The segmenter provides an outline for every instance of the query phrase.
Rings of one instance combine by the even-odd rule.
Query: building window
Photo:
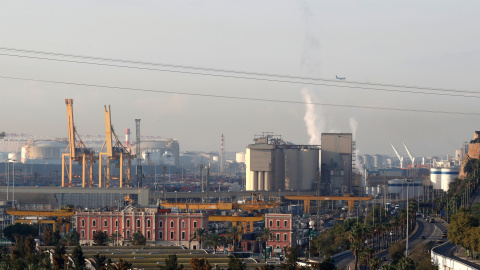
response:
[[[287,241],[287,234],[284,234],[284,241]]]
[[[163,233],[161,230],[159,233],[159,239],[163,239]]]
[[[147,227],[150,228],[151,226],[151,221],[149,218],[147,221]]]
[[[186,228],[186,222],[184,221],[182,221],[182,228]]]
[[[281,221],[277,220],[277,228],[281,227],[280,226],[280,222]]]
[[[162,228],[163,228],[163,221],[159,221],[159,227]]]
[[[151,237],[151,232],[149,231],[147,231],[147,239],[150,239]]]
[[[283,226],[288,227],[288,223],[285,219],[284,224],[285,225]]]
[[[85,227],[85,221],[83,218],[81,221],[81,226],[84,227]]]
[[[276,235],[276,240],[279,241],[280,241],[280,235],[278,232]]]
[[[137,219],[137,227],[141,227],[141,220],[139,219]]]
[[[106,220],[104,220],[104,227],[107,227],[108,225],[108,221]]]
[[[118,226],[118,220],[116,220],[115,225],[117,228]]]
[[[170,227],[173,228],[174,228],[174,221],[171,221],[170,223]]]
[[[272,227],[273,227],[273,220],[270,220],[269,222],[269,226]]]
[[[93,220],[92,223],[92,227],[96,227],[96,220]]]
[[[194,221],[193,224],[193,228],[197,228],[197,221]]]
[[[175,239],[174,238],[174,232],[172,232],[174,231],[170,232],[171,240]]]
[[[130,226],[130,219],[127,219],[126,222],[127,226],[125,226],[129,228]]]
[[[92,236],[96,234],[96,230],[93,230],[92,232]]]
[[[102,232],[107,236],[108,236],[106,229],[105,231]]]
[[[279,246],[278,244],[276,247],[277,249],[281,247]]]
[[[130,232],[131,231],[127,230],[127,237],[125,238],[130,238]]]
[[[82,230],[81,233],[81,238],[85,238],[85,230]]]
[[[181,236],[183,241],[184,239],[185,241],[185,233],[183,230]]]

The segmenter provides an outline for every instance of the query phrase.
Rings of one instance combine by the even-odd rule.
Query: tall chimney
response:
[[[130,130],[128,127],[126,130],[125,145],[126,146],[131,146],[130,141]]]

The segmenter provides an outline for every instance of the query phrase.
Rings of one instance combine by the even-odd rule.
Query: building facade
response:
[[[295,241],[293,232],[292,215],[290,214],[268,213],[265,216],[265,226],[270,229],[271,234],[273,240],[267,240],[267,247],[270,247],[271,253],[284,253],[284,247],[291,247]]]
[[[192,249],[200,249],[198,241],[192,240],[192,236],[197,228],[208,228],[208,216],[203,213],[160,213],[158,208],[154,207],[148,208],[136,208],[129,206],[121,211],[111,211],[103,212],[93,211],[77,212],[75,216],[75,227],[80,236],[80,244],[89,245],[93,244],[93,234],[101,230],[109,236],[118,234],[118,238],[111,239],[111,245],[128,245],[131,243],[133,234],[139,231],[146,239],[148,245],[183,245]]]

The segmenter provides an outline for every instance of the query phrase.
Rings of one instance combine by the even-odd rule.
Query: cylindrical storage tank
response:
[[[442,177],[441,168],[430,168],[430,180],[433,187],[433,189],[441,189],[442,187]]]
[[[254,190],[253,180],[254,176],[254,175],[253,171],[249,170],[251,169],[250,162],[250,149],[248,148],[247,147],[245,156],[246,174],[246,181],[245,186],[246,184],[246,190]]]
[[[245,163],[245,152],[237,152],[236,155],[236,162],[239,163]]]
[[[8,153],[8,161],[11,162],[17,163],[21,162],[21,156],[20,152],[11,152],[13,153]]]
[[[317,177],[318,173],[319,153],[318,149],[301,149],[300,152],[300,164],[302,165],[301,190],[316,190]]]
[[[405,199],[403,195],[403,190],[405,189],[406,192],[406,184],[403,180],[399,179],[388,180],[388,193],[393,194],[397,194],[398,198],[403,199]]]
[[[449,189],[449,185],[456,177],[457,179],[459,175],[459,171],[460,171],[458,167],[453,167],[449,168],[442,168],[441,171],[441,177],[442,187],[441,187],[444,191],[448,191]]]
[[[272,151],[272,158],[273,158],[272,162],[273,166],[272,171],[270,176],[272,184],[272,189],[270,190],[276,191],[280,189],[281,190],[285,190],[285,156],[284,149],[277,148],[273,150]]]
[[[299,190],[301,186],[299,182],[299,149],[286,149],[285,152],[285,190]]]

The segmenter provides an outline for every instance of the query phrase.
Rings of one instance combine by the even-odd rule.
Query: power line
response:
[[[132,91],[147,92],[184,95],[189,96],[209,97],[238,100],[272,102],[277,103],[300,104],[304,105],[308,104],[320,106],[338,107],[345,108],[367,109],[391,111],[413,112],[420,113],[448,114],[459,115],[480,116],[480,113],[476,113],[452,111],[421,110],[417,109],[393,108],[386,107],[366,106],[335,104],[326,103],[308,102],[286,100],[268,99],[221,95],[205,94],[159,90],[127,87],[104,85],[80,83],[61,81],[46,80],[25,78],[18,77],[4,76],[0,76],[0,78],[25,81],[29,81],[77,86],[93,87],[111,89],[115,89]]]
[[[418,94],[442,96],[457,97],[476,98],[480,98],[480,96],[442,93],[428,92],[422,92],[410,90],[389,89],[381,88],[376,88],[346,85],[339,85],[320,83],[311,82],[293,81],[277,79],[260,78],[240,76],[233,75],[219,74],[205,73],[201,72],[185,71],[166,69],[154,68],[138,67],[121,65],[90,62],[72,60],[58,59],[42,57],[20,55],[6,54],[0,53],[0,55],[6,56],[44,60],[62,62],[103,66],[123,68],[156,71],[194,75],[228,78],[262,81],[295,84],[306,85],[325,86],[332,87],[378,91],[393,92],[401,93]],[[459,92],[480,94],[479,92],[456,91]],[[447,89],[442,91],[447,92]]]
[[[331,82],[340,84],[353,85],[360,85],[375,86],[410,89],[417,90],[424,90],[444,92],[464,93],[475,94],[480,94],[480,92],[476,91],[462,90],[445,88],[425,87],[408,85],[390,84],[372,83],[356,81],[341,81],[330,79],[311,77],[306,77],[280,74],[240,71],[236,70],[209,68],[205,67],[182,65],[148,62],[141,61],[110,58],[90,56],[60,53],[32,50],[20,49],[4,47],[0,47],[0,50],[11,51],[35,54],[52,55],[56,56],[104,61],[116,62],[141,65],[160,66],[165,67],[196,70],[216,72],[239,74],[255,76],[271,77],[300,80],[317,81]],[[28,57],[24,56],[5,54],[0,54],[0,55],[20,57]],[[62,61],[58,59],[38,58],[39,59],[57,61]],[[84,64],[94,64],[90,62],[78,62]],[[323,85],[325,86],[342,87],[337,85]],[[374,90],[369,88],[359,88],[361,89]],[[112,65],[116,67],[126,67],[124,66]],[[146,69],[146,68],[135,67],[139,69]],[[209,74],[197,74],[200,75],[211,75]],[[157,70],[159,69],[147,69],[149,70]],[[160,71],[166,71],[168,70],[158,70]],[[423,92],[417,92],[424,94]],[[241,77],[243,79],[247,79],[242,77]]]

